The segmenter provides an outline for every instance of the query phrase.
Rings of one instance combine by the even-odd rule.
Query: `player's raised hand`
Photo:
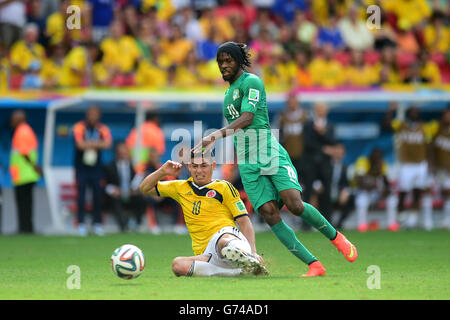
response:
[[[170,160],[169,160],[165,162],[161,168],[165,175],[172,176],[177,176],[179,175],[181,171],[182,165],[181,163]]]
[[[204,137],[201,142],[200,142],[190,151],[194,153],[194,154],[198,154],[207,153],[211,151],[214,146],[215,138],[215,136],[211,135],[207,135],[209,136]]]

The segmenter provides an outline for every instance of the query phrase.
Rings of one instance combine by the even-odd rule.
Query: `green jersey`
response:
[[[229,86],[225,94],[223,108],[223,113],[229,125],[240,117],[243,112],[250,112],[255,114],[251,124],[240,132],[235,132],[234,142],[239,163],[262,164],[267,164],[273,156],[277,156],[279,144],[271,132],[269,123],[268,110],[266,100],[266,94],[264,85],[261,79],[257,76],[250,73],[244,72],[241,76]]]
[[[280,145],[270,129],[266,96],[264,85],[260,78],[255,75],[244,72],[227,90],[224,98],[223,113],[229,124],[239,118],[243,112],[250,112],[254,114],[251,125],[239,132],[234,133],[234,141],[241,178],[245,190],[253,206],[256,210],[263,204],[269,201],[276,200],[281,208],[283,204],[280,194],[282,190],[293,189],[302,190],[297,177],[297,173],[286,150]]]

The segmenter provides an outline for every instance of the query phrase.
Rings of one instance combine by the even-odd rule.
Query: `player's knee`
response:
[[[303,212],[305,208],[303,201],[300,199],[291,199],[293,200],[288,200],[285,204],[288,210],[292,213],[297,216],[300,216]]]
[[[293,214],[297,216],[300,216],[303,212],[305,207],[303,202],[302,199],[301,194],[298,190],[292,189],[288,189],[290,190],[285,190],[281,192],[280,193],[282,200],[284,203],[287,209]]]
[[[263,205],[258,209],[258,213],[262,216],[266,223],[270,226],[272,226],[276,224],[281,221],[281,216],[280,218],[279,212],[276,207],[269,205]]]
[[[239,239],[239,238],[232,234],[224,234],[219,240],[217,243],[217,245],[219,256],[221,255],[221,250],[232,240]]]
[[[172,262],[172,270],[173,272],[177,277],[182,276],[186,276],[188,273],[190,268],[190,264],[185,261],[182,257],[176,257]]]

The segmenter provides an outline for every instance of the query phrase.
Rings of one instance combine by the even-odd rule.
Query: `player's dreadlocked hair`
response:
[[[216,57],[218,58],[221,53],[226,53],[232,56],[233,59],[237,61],[240,67],[245,71],[246,67],[250,67],[251,65],[250,59],[250,55],[248,51],[247,45],[243,43],[229,42],[225,42],[219,46]]]
[[[243,61],[241,65],[241,67],[244,71],[245,70],[247,66],[248,68],[251,67],[250,56],[251,56],[248,50],[248,48],[246,44],[242,43],[239,43],[237,44],[241,50],[241,52],[243,57]]]

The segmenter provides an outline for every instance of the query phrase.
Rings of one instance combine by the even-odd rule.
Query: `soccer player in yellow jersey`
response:
[[[267,274],[263,260],[256,252],[254,230],[246,209],[237,191],[229,182],[222,180],[212,180],[212,175],[217,163],[211,157],[205,156],[199,159],[191,157],[191,162],[188,166],[191,176],[188,180],[159,181],[168,176],[178,176],[183,164],[169,160],[156,171],[146,177],[140,185],[141,192],[145,195],[155,195],[172,198],[180,204],[182,208],[187,228],[192,239],[192,246],[195,256],[185,257],[176,257],[172,263],[172,270],[176,276],[235,276],[242,273]],[[240,228],[237,228],[236,221]]]

